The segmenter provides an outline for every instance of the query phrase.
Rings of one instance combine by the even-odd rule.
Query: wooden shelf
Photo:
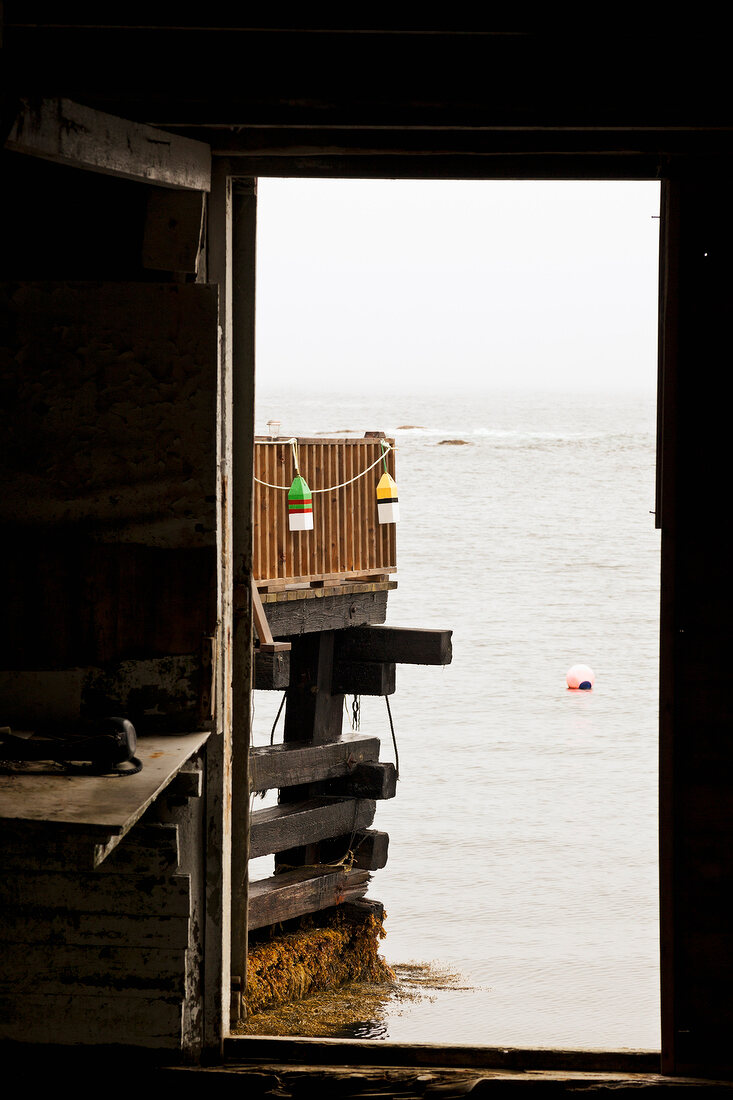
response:
[[[137,756],[144,766],[139,773],[124,777],[104,777],[68,774],[62,771],[43,771],[44,764],[29,764],[27,772],[7,771],[0,775],[0,819],[4,824],[3,833],[21,835],[27,842],[37,835],[39,843],[71,837],[94,848],[93,862],[96,866],[133,826],[189,760],[206,742],[210,735],[207,731],[179,735],[144,736],[138,739]]]

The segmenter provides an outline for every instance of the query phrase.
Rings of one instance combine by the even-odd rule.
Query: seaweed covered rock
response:
[[[246,1000],[248,1015],[275,1006],[299,1000],[312,993],[336,989],[353,981],[394,982],[394,972],[378,954],[379,942],[385,935],[381,906],[374,908],[351,905],[337,907],[310,917],[302,918],[297,929],[249,946]]]

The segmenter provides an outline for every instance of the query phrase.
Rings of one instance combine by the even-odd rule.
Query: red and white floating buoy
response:
[[[378,518],[380,524],[399,522],[399,507],[396,484],[390,475],[385,471],[382,475],[377,486]]]
[[[295,531],[313,530],[312,494],[304,478],[298,474],[294,479],[288,494],[288,508],[289,530]]]
[[[593,671],[589,666],[582,664],[578,664],[571,667],[566,674],[566,681],[569,689],[578,690],[591,690],[594,682],[594,675]]]

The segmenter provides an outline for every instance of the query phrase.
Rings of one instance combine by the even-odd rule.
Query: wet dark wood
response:
[[[251,785],[253,790],[263,790],[315,783],[336,778],[348,773],[361,763],[378,759],[380,743],[378,738],[361,735],[348,735],[336,742],[316,746],[307,742],[291,742],[256,748],[251,751]]]
[[[287,920],[305,913],[315,912],[363,896],[368,888],[369,872],[354,869],[348,874],[340,870],[324,869],[316,871],[311,868],[301,868],[294,871],[285,872],[250,884],[249,893],[249,929],[255,929]]]
[[[302,802],[281,804],[277,806],[255,811],[251,814],[250,837],[250,857],[254,858],[267,854],[284,851],[299,846],[310,845],[329,836],[338,835],[371,825],[377,807],[372,799],[348,799],[320,798]]]
[[[349,775],[329,782],[325,787],[326,792],[333,795],[348,796],[380,800],[393,798],[396,794],[397,778],[395,765],[390,762],[370,762],[357,765]]]
[[[0,838],[0,867],[3,871],[22,870],[40,872],[79,870],[94,870],[97,845],[92,834],[57,831],[54,837],[42,823],[24,822],[3,822]],[[179,864],[179,834],[177,824],[139,824],[127,834],[124,844],[116,846],[97,868],[99,873],[121,873],[162,875],[173,873]]]
[[[388,857],[389,837],[386,832],[371,830],[360,830],[354,835],[347,834],[322,841],[318,846],[318,860],[324,864],[342,859],[347,852],[351,851],[355,854],[354,867],[373,871],[385,867]]]
[[[394,694],[396,687],[396,667],[394,663],[371,661],[335,659],[332,691],[350,695],[382,696]]]
[[[310,741],[317,744],[335,741],[340,737],[343,717],[344,694],[332,692],[334,631],[325,631],[317,634],[294,638],[292,642],[291,659],[291,681],[287,693],[285,713],[284,741]]]
[[[289,651],[262,652],[257,648],[254,653],[254,689],[259,690],[284,690],[288,687],[290,680],[290,655]]]
[[[339,632],[336,645],[336,660],[376,661],[433,665],[445,665],[452,662],[452,630],[414,629],[381,626],[365,627],[361,626]]]
[[[394,581],[364,586],[364,591],[353,591],[347,594],[329,594],[327,589],[308,589],[309,596],[298,594],[296,598],[273,601],[262,600],[273,636],[277,638],[329,630],[338,630],[355,625],[385,622],[386,614],[388,589],[397,585]]]

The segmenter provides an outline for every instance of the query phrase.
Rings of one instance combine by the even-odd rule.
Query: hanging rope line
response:
[[[381,456],[383,461],[384,467],[384,472],[388,473],[387,465],[386,460],[386,455],[391,448],[388,445],[386,451],[384,446],[386,446],[382,440],[380,440],[380,444],[382,449],[382,454]]]
[[[386,472],[386,456],[394,447],[381,441],[382,453],[371,465],[347,481],[325,488],[311,490],[312,494],[330,492],[348,486],[368,473],[381,462],[384,462]],[[265,482],[254,476],[254,481],[268,488],[289,492],[291,485],[278,485]],[[297,451],[297,440],[293,438],[286,441],[292,448],[296,474],[299,474]],[[258,441],[258,445],[268,445],[270,441]],[[282,440],[277,444],[281,445]]]
[[[396,779],[399,780],[399,757],[395,731],[389,700],[389,696],[385,695],[385,699],[386,703],[395,755],[395,759]]]
[[[275,731],[287,697],[287,692],[284,692],[272,727],[270,737],[270,745],[274,744]]]

